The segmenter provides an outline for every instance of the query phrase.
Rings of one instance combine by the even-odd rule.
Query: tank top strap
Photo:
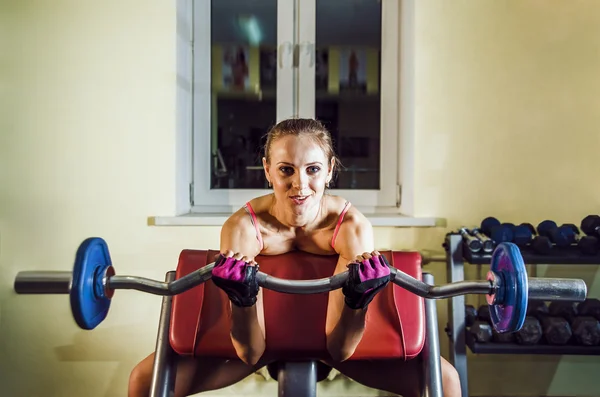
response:
[[[338,219],[333,235],[331,242],[331,246],[335,249],[335,241],[341,225],[343,221],[344,217],[351,205],[352,204],[348,201],[347,201]]]
[[[263,240],[260,231],[256,215],[250,203],[251,202],[247,202],[244,207],[246,211],[250,214],[252,222],[255,228],[256,233],[256,237],[259,243],[260,249],[262,251],[264,245],[263,244]]]

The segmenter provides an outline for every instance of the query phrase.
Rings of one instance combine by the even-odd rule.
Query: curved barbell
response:
[[[214,262],[171,282],[159,281],[142,277],[115,275],[106,243],[101,238],[92,238],[84,241],[78,250],[73,272],[59,271],[23,271],[18,273],[14,283],[14,291],[19,294],[70,294],[74,318],[83,329],[92,329],[106,317],[114,291],[120,289],[136,290],[156,295],[169,296],[181,294],[211,279]],[[521,329],[529,299],[548,300],[584,301],[587,296],[587,286],[583,280],[558,278],[528,278],[522,256],[517,246],[511,243],[500,243],[492,253],[491,269],[486,280],[455,282],[443,285],[430,285],[390,266],[391,282],[425,299],[441,299],[470,294],[486,295],[492,314],[494,324],[504,332]],[[297,294],[313,294],[327,292],[341,288],[348,278],[348,271],[324,278],[308,280],[290,280],[274,277],[259,270],[256,275],[259,286],[282,293]],[[500,325],[504,320],[505,326]]]

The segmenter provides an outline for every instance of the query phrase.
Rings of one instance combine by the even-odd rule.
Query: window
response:
[[[364,210],[373,212],[382,207],[398,207],[399,195],[399,44],[400,0],[196,0],[189,4],[193,11],[193,34],[190,76],[192,91],[189,95],[191,102],[192,159],[191,212],[232,212],[252,198],[269,192],[262,168],[262,150],[265,134],[272,125],[287,117],[314,117],[325,123],[332,135],[336,151],[343,164],[330,188],[331,192],[345,197]]]

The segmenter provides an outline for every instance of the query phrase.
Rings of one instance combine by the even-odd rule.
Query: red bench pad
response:
[[[304,295],[280,293],[261,288],[265,314],[266,348],[264,358],[274,360],[329,359],[326,347],[325,324],[328,301],[328,293]],[[367,325],[362,339],[351,359],[411,359],[418,355],[423,347],[425,332],[424,300],[390,282],[372,301],[367,312]],[[170,342],[174,350],[181,355],[237,358],[230,337],[230,305],[227,295],[210,281],[173,297],[170,333]],[[258,256],[256,260],[260,267],[260,271],[279,278],[295,280],[318,279],[332,276],[339,256],[325,256],[295,251],[277,256]],[[182,250],[175,277],[180,278],[214,261],[217,251],[207,250]],[[421,256],[416,252],[379,251],[385,255],[392,266],[421,281]]]

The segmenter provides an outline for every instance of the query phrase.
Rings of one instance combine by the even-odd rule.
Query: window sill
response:
[[[231,214],[225,213],[190,213],[178,216],[154,216],[148,218],[148,226],[222,226],[226,220]],[[365,214],[374,227],[437,227],[446,225],[446,220],[442,218],[428,217],[415,217],[398,214],[393,214],[377,213],[375,214]]]

